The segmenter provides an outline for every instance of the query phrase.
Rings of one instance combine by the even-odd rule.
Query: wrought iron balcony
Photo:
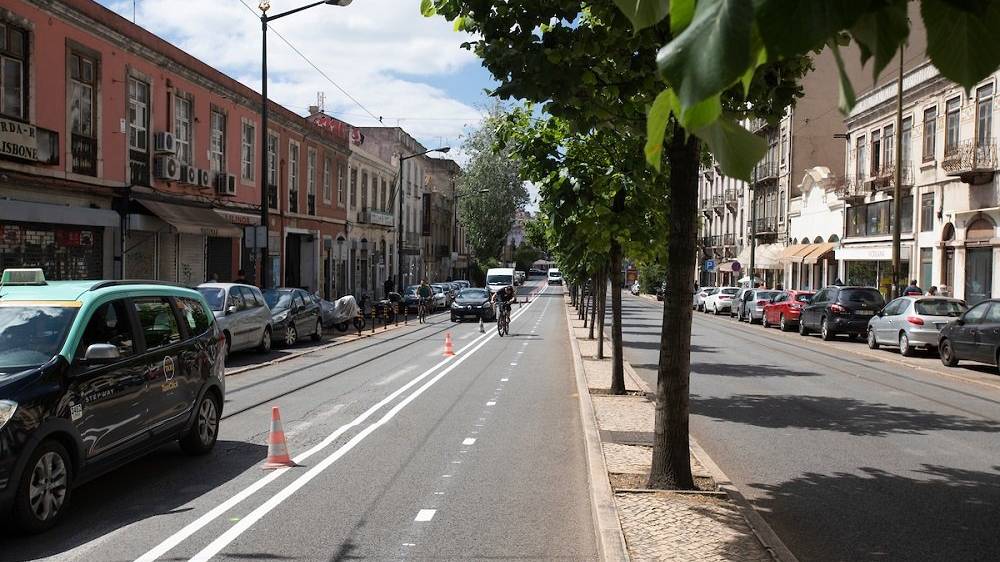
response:
[[[955,146],[947,149],[941,164],[947,175],[960,178],[963,182],[973,185],[983,184],[991,182],[997,169],[997,162],[996,145],[994,139],[990,139],[985,143],[978,143],[971,140],[962,142]]]
[[[896,166],[892,164],[887,164],[880,169],[873,172],[870,182],[874,189],[880,191],[894,191],[895,181]],[[912,167],[908,164],[901,166],[900,173],[900,185],[903,190],[909,190],[913,185],[913,180]]]
[[[97,176],[97,143],[96,139],[75,134],[72,134],[71,139],[72,169],[74,173],[93,176]]]
[[[838,198],[843,199],[848,205],[856,205],[864,202],[865,198],[872,193],[871,187],[866,182],[855,177],[837,177],[835,184],[835,192]]]
[[[722,244],[725,246],[735,246],[735,234],[725,234],[722,238]]]
[[[777,221],[775,217],[756,218],[756,226],[754,234],[757,237],[774,237],[777,233]],[[748,220],[747,223],[747,229],[750,230],[753,222]]]
[[[753,184],[755,188],[762,187],[773,187],[777,185],[777,181],[779,174],[779,167],[776,161],[763,160],[755,166],[753,173]]]

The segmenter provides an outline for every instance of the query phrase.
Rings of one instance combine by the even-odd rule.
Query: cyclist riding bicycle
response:
[[[426,279],[423,279],[417,291],[417,294],[419,298],[418,310],[418,314],[422,320],[428,309],[430,301],[433,295],[433,290],[428,283]]]
[[[506,286],[494,293],[491,300],[494,304],[498,305],[498,316],[502,313],[506,315],[506,318],[509,323],[510,304],[517,297],[513,286]],[[499,305],[502,305],[502,309],[499,309]]]

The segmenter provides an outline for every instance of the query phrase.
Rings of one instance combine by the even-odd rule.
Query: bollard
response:
[[[376,329],[377,319],[377,313],[374,307],[373,306],[372,315],[372,328],[371,333],[374,334]]]
[[[359,323],[356,323],[356,327],[358,334],[357,334],[360,338],[361,334],[362,336],[363,322]],[[359,314],[359,319],[360,317],[363,321],[363,312]]]
[[[388,328],[389,320],[389,316],[391,305],[387,305],[384,309],[384,316],[383,320],[384,322],[383,327],[383,331],[386,331]]]

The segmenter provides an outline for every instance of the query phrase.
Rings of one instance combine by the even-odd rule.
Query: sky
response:
[[[304,116],[310,105],[317,105],[318,91],[325,94],[325,112],[357,126],[378,126],[377,116],[385,126],[401,126],[426,146],[460,146],[462,133],[477,125],[491,102],[484,90],[496,84],[474,55],[459,46],[470,36],[453,30],[452,24],[441,17],[425,18],[419,13],[419,0],[356,0],[347,7],[321,5],[273,22],[268,38],[269,98]],[[260,87],[261,31],[257,8],[258,0],[136,0],[134,22],[258,91]],[[133,19],[133,0],[97,0],[129,20]],[[306,4],[312,0],[271,0],[271,15]],[[322,74],[285,44],[274,32],[283,36],[318,68]],[[462,150],[454,150],[448,155],[462,162]]]

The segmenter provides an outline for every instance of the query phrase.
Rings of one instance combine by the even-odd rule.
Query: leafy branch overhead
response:
[[[753,164],[763,156],[766,147],[739,125],[735,116],[719,111],[723,95],[734,86],[746,85],[762,64],[805,55],[829,45],[842,67],[837,47],[849,38],[857,43],[863,63],[871,62],[874,75],[882,71],[908,37],[907,0],[618,0],[615,4],[624,12],[636,32],[655,27],[669,17],[670,39],[663,42],[655,61],[666,86],[648,112],[646,158],[655,167],[661,163],[663,131],[672,115],[684,128],[705,141],[727,175],[749,180]],[[921,0],[921,13],[928,37],[927,55],[944,76],[969,89],[1000,65],[1000,36],[994,32],[1000,25],[1000,3],[987,0]],[[848,111],[854,104],[853,87],[841,69],[841,110]]]

